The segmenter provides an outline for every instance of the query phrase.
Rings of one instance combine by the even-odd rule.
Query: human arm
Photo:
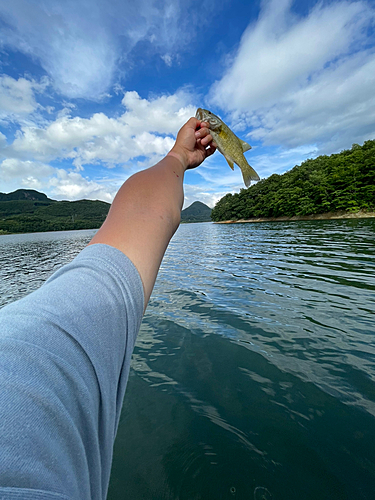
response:
[[[89,245],[70,263],[60,269],[38,290],[0,310],[0,497],[37,500],[79,498],[104,499],[107,492],[114,441],[130,367],[130,360],[139,328],[145,303],[151,292],[162,257],[170,238],[178,225],[183,194],[182,181],[185,170],[196,166],[215,149],[204,149],[211,139],[205,126],[199,133],[203,139],[196,138],[195,131],[201,123],[192,118],[183,128],[170,155],[155,166],[130,178],[121,189],[105,223],[92,242],[108,245]]]
[[[107,244],[121,250],[135,265],[141,277],[144,289],[145,301],[146,306],[152,291],[160,264],[169,242],[180,222],[180,215],[183,203],[183,183],[185,171],[190,168],[194,168],[204,161],[206,157],[212,154],[215,150],[207,124],[192,117],[179,131],[175,145],[169,154],[153,167],[135,174],[126,181],[117,193],[105,222],[89,244],[102,243]]]
[[[131,357],[142,317],[144,300],[142,283],[138,272],[128,258],[118,250],[108,245],[93,245],[83,249],[73,261],[59,269],[36,291],[0,309],[0,499],[55,500],[80,499],[103,500],[106,496],[109,481],[114,441],[128,377]]]

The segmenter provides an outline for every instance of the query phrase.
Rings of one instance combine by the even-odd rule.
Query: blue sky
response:
[[[254,146],[245,156],[262,178],[288,170],[308,158],[336,152],[375,137],[375,1],[264,0],[259,1],[123,0],[0,0],[0,192],[9,192],[19,188],[37,189],[56,199],[99,199],[110,202],[123,181],[133,173],[155,163],[169,151],[179,128],[200,107],[205,107],[222,117],[237,135]],[[185,185],[185,208],[197,199],[211,206],[226,193],[239,191],[243,186],[240,170],[231,171],[218,151],[200,167],[187,173]]]

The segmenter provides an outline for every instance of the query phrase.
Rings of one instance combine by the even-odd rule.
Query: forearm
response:
[[[183,202],[183,190],[184,166],[175,156],[167,156],[153,167],[135,174],[124,183],[115,198],[105,222],[93,239],[90,244],[99,243],[105,243],[117,248],[130,258],[139,271],[143,282],[146,305],[150,296],[161,261],[169,242],[180,222],[180,214]]]
[[[143,284],[146,306],[152,291],[163,256],[170,240],[179,225],[181,211],[183,203],[183,182],[185,170],[196,167],[215,151],[215,146],[211,144],[212,138],[206,123],[192,117],[179,131],[176,142],[170,153],[155,166],[134,175],[124,183],[115,198],[105,222],[93,239],[90,244],[101,243],[110,245],[120,250],[131,260],[138,270]]]

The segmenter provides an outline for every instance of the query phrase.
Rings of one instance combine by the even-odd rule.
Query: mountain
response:
[[[43,193],[34,190],[20,189],[8,194],[0,193],[0,234],[36,232],[99,228],[104,221],[110,208],[110,204],[98,200],[60,201],[50,199]],[[206,205],[200,202],[195,202],[181,213],[181,222],[202,222],[211,221],[211,209]]]
[[[187,208],[181,212],[181,222],[206,222],[211,221],[211,213],[212,209],[203,203],[198,201],[196,201],[191,205]]]
[[[367,140],[363,145],[353,144],[352,149],[328,156],[320,156],[314,159],[308,159],[300,165],[281,175],[274,174],[233,195],[229,193],[219,200],[212,212],[212,220],[216,221],[303,216],[336,212],[356,213],[360,211],[368,212],[375,209],[375,140]]]
[[[104,221],[109,210],[110,204],[100,201],[83,200],[75,201],[58,201],[50,199],[43,193],[32,190],[21,189],[8,194],[0,193],[0,234],[53,231],[81,229],[92,229],[99,228]]]
[[[45,194],[34,190],[24,189],[19,189],[15,191],[8,194],[0,192],[0,201],[17,201],[21,200],[42,201],[51,201],[49,202],[55,201],[49,199]]]

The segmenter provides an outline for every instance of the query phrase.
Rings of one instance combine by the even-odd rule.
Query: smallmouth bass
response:
[[[219,151],[226,159],[231,169],[234,170],[234,162],[238,165],[241,170],[246,187],[250,186],[252,180],[255,181],[261,180],[255,171],[248,163],[243,153],[252,148],[248,143],[239,139],[221,119],[209,111],[198,107],[196,114],[197,119],[208,123],[213,140],[216,144]]]

